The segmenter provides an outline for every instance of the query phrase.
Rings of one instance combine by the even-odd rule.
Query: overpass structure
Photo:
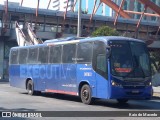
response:
[[[35,14],[36,9],[23,7],[19,6],[18,7],[14,7],[10,6],[8,9],[7,16],[7,20],[6,18],[6,14],[4,10],[5,8],[6,7],[1,5],[0,8],[1,31],[1,36],[7,36],[8,34],[9,39],[14,39],[10,33],[14,34],[11,32],[15,27],[15,21],[19,21],[17,22],[24,28],[26,22],[30,23],[32,27],[32,29],[36,28],[37,36],[38,37],[42,39],[50,39],[55,37],[56,33],[61,33],[63,29],[64,31],[64,36],[66,36],[66,34],[71,35],[69,34],[75,35],[77,31],[77,13],[73,12],[68,12],[65,16],[65,24],[64,21],[64,12],[44,9],[39,9],[38,12],[38,19]],[[116,23],[116,26],[114,25],[115,19],[114,17],[110,17],[97,15],[94,15],[90,24],[90,16],[92,15],[86,14],[82,14],[82,24],[81,26],[82,36],[87,36],[86,31],[89,26],[90,30],[90,33],[94,30],[101,26],[102,26],[106,25],[117,29],[121,34],[129,37],[133,37],[135,33],[135,31],[137,27],[137,22],[140,20],[124,18],[119,18]],[[160,23],[159,22],[149,21],[141,21],[141,24],[137,32],[137,38],[139,38],[145,40],[149,40],[155,36],[159,27]],[[43,35],[40,33],[44,32]]]
[[[0,62],[0,66],[2,66],[0,69],[0,79],[8,76],[8,57],[10,48],[17,45],[17,40],[15,28],[16,26],[15,22],[17,21],[21,29],[26,33],[26,23],[29,23],[37,38],[43,40],[52,39],[63,36],[63,37],[72,36],[76,36],[77,32],[77,20],[78,16],[76,12],[68,11],[67,10],[64,12],[45,9],[39,9],[39,4],[40,0],[38,0],[37,8],[32,8],[22,7],[23,0],[21,2],[21,6],[9,6],[7,1],[6,5],[0,5],[0,57],[1,55]],[[116,11],[117,15],[115,17],[111,17],[96,15],[94,15],[96,11],[96,7],[95,6],[92,14],[82,14],[82,18],[81,29],[82,36],[88,36],[95,30],[99,27],[106,25],[116,29],[120,32],[121,35],[129,37],[136,37],[145,41],[146,41],[149,47],[159,49],[160,47],[160,36],[159,38],[160,33],[159,29],[160,23],[153,21],[143,21],[142,19],[143,15],[147,14],[144,12],[136,14],[141,14],[141,18],[139,20],[135,19],[131,19],[129,13],[134,11],[126,11],[122,10],[123,0],[120,6],[116,5],[110,0],[100,0],[105,3]],[[144,2],[150,0],[138,0],[144,4],[145,4],[156,12],[155,16],[160,16],[159,10],[159,6],[158,8],[151,4]],[[118,18],[119,14],[122,17]],[[50,0],[48,5],[49,7]],[[89,27],[89,32],[88,30]]]

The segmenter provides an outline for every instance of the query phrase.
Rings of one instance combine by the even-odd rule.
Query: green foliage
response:
[[[81,13],[84,14],[88,14],[88,11],[86,10],[81,10]],[[75,11],[74,12],[74,13],[78,13],[78,10],[77,10]]]
[[[119,36],[119,33],[114,29],[107,26],[103,26],[99,28],[92,33],[92,36]]]
[[[153,74],[159,71],[160,69],[160,53],[159,55],[160,51],[158,50],[156,51],[154,51],[150,52],[151,62],[152,70],[152,74]]]

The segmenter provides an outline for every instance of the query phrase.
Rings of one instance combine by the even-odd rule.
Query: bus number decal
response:
[[[84,76],[92,76],[92,72],[84,72]]]

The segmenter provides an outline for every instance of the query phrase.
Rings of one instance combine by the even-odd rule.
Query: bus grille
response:
[[[146,87],[144,86],[139,86],[133,85],[135,86],[123,86],[124,89],[144,89]]]
[[[135,93],[131,92],[126,92],[127,95],[139,95],[143,93],[141,92]]]

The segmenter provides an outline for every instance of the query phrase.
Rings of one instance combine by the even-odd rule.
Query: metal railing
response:
[[[34,44],[42,44],[44,42],[41,40],[37,39],[37,37],[35,33],[33,32],[32,28],[31,28],[29,23],[25,24],[27,25],[27,31],[31,40],[33,43]]]

